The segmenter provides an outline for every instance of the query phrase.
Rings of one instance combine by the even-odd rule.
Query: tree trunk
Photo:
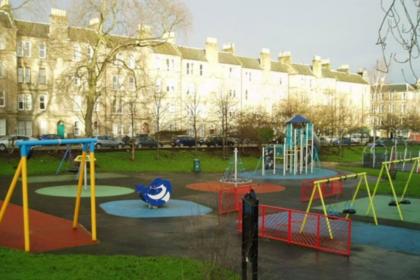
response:
[[[92,99],[88,97],[87,100],[86,104],[87,108],[86,107],[85,124],[85,136],[88,137],[92,137],[93,135],[92,121],[93,115],[94,103]]]

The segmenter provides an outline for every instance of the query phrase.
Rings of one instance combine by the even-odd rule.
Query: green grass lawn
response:
[[[101,151],[96,153],[97,163],[97,172],[192,172],[194,158],[200,159],[202,172],[222,172],[228,167],[229,161],[222,158],[220,151],[213,150],[208,152],[202,151],[172,150],[160,150],[160,159],[157,159],[157,155],[155,150],[142,150],[136,152],[135,161],[130,161],[130,152],[124,151]],[[28,169],[29,175],[43,175],[54,174],[61,160],[62,154],[48,153],[44,153],[37,151],[28,162]],[[12,176],[18,163],[18,156],[8,157],[0,157],[0,176]],[[254,170],[258,160],[256,157],[244,156],[241,159],[246,170]],[[68,169],[71,164],[66,164],[62,170]]]
[[[196,279],[239,279],[238,275],[228,270],[206,263],[191,259],[171,257],[147,257],[125,256],[121,255],[109,256],[84,255],[76,254],[68,255],[46,254],[30,254],[14,250],[0,248],[0,267],[1,279],[114,279]]]

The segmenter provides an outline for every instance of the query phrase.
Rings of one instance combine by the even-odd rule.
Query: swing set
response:
[[[402,211],[400,205],[403,204],[411,204],[410,200],[405,198],[408,188],[412,179],[413,173],[419,169],[420,163],[420,157],[414,157],[414,158],[386,161],[382,162],[382,166],[378,177],[373,191],[372,196],[374,198],[376,194],[380,184],[382,178],[385,172],[392,193],[393,199],[389,202],[388,206],[396,206],[401,221],[404,220]],[[406,182],[404,186],[403,191],[399,199],[398,199],[392,177],[391,172],[395,169],[398,164],[405,166],[407,162],[413,162]],[[367,213],[369,215],[370,208],[369,206]]]
[[[309,215],[315,195],[315,193],[318,193],[318,198],[320,199],[325,219],[325,221],[330,239],[334,239],[334,237],[330,222],[333,217],[332,215],[328,213],[323,194],[321,185],[326,183],[328,184],[334,182],[340,181],[344,181],[350,179],[355,179],[359,178],[356,188],[353,194],[351,202],[340,212],[344,214],[346,219],[348,219],[349,215],[356,214],[356,211],[353,207],[358,194],[361,187],[364,186],[367,192],[369,201],[368,210],[372,208],[374,224],[378,224],[375,207],[374,208],[373,196],[371,193],[367,179],[367,175],[366,172],[362,172],[348,175],[340,176],[324,179],[317,180],[313,182],[313,187],[312,191],[305,214],[300,228],[300,233],[302,233],[306,224],[308,215]]]
[[[94,159],[94,151],[96,140],[95,138],[81,138],[79,139],[68,139],[46,140],[23,141],[19,141],[15,144],[20,148],[20,154],[21,158],[0,210],[0,223],[1,223],[5,215],[7,207],[10,201],[17,184],[19,177],[21,178],[22,186],[23,221],[24,241],[24,248],[26,252],[30,252],[30,233],[29,210],[27,164],[28,156],[33,146],[47,146],[65,144],[82,144],[82,154],[77,188],[73,221],[73,229],[78,228],[78,223],[80,208],[82,188],[82,185],[85,174],[84,170],[86,166],[87,154],[88,150],[90,152],[89,157]],[[95,167],[94,160],[92,160],[90,162],[90,194],[91,206],[91,232],[93,241],[97,241],[96,222],[96,202]]]

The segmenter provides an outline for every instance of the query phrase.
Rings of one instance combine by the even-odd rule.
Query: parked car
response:
[[[41,140],[47,140],[62,139],[62,137],[56,134],[46,134],[42,135],[38,138]]]
[[[158,147],[158,142],[153,138],[147,135],[141,135],[135,138],[135,145],[139,148],[145,147],[152,148],[156,148]],[[161,147],[162,145],[159,142],[159,144]]]
[[[4,136],[0,138],[0,152],[5,151],[7,148],[16,147],[16,142],[18,141],[37,140],[36,138],[25,136]]]
[[[97,138],[96,148],[99,149],[100,149],[103,147],[117,148],[120,149],[124,146],[124,142],[120,139],[110,136],[105,135],[103,136],[99,136],[95,137]]]
[[[206,138],[205,143],[208,147],[215,146],[222,146],[223,144],[223,137],[219,136],[210,136]],[[233,138],[227,138],[226,141],[226,145],[229,146],[233,146],[236,144]]]
[[[191,147],[196,145],[194,137],[186,135],[179,135],[174,138],[173,139],[171,145],[174,147],[181,147],[186,146]]]
[[[350,138],[345,137],[341,139],[337,139],[332,142],[333,145],[347,145],[356,144],[350,139],[352,138]]]

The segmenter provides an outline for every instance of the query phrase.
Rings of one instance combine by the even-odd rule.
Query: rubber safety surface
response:
[[[65,248],[96,244],[96,242],[91,240],[91,235],[83,226],[79,225],[77,229],[72,229],[72,221],[30,209],[29,213],[30,231],[30,252],[43,252],[62,249]],[[24,249],[23,216],[23,210],[21,206],[9,203],[4,219],[0,225],[0,246],[5,247],[19,249]]]

